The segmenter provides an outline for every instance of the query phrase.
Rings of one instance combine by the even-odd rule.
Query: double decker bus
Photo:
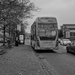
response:
[[[57,50],[58,48],[58,28],[57,19],[54,17],[40,17],[36,18],[36,19],[32,25],[31,28],[31,46],[36,50],[41,50],[39,49],[44,50]]]

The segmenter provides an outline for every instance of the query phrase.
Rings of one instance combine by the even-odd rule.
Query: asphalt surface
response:
[[[35,52],[38,57],[39,57],[41,62],[45,64],[44,65],[47,67],[44,67],[51,71],[52,74],[55,75],[75,75],[75,55],[73,54],[67,53],[66,51],[66,47],[65,46],[61,46],[60,44],[59,49],[60,50],[54,51],[42,51],[36,52],[38,51]]]
[[[43,64],[45,69],[49,72],[53,74],[51,75],[75,75],[75,55],[71,53],[67,53],[66,48],[66,46],[63,46],[59,45],[59,50],[52,51],[46,50],[44,51],[40,50],[42,51],[37,51],[33,50],[35,54],[39,59],[39,61]],[[26,42],[26,44],[30,45],[30,41],[29,40],[27,44]]]

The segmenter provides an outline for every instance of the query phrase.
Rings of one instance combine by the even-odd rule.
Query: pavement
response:
[[[26,45],[21,45],[17,47],[13,47],[13,48],[8,50],[5,54],[1,55],[0,56],[0,75],[47,75],[49,74],[46,74],[46,71],[45,73],[40,64],[40,63],[37,59],[37,58],[33,52],[30,46]]]

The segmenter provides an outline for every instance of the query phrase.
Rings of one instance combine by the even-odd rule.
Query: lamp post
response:
[[[4,23],[3,30],[3,46],[5,46],[5,31],[7,23],[8,22],[4,21],[2,22]],[[3,19],[5,20],[5,18]]]

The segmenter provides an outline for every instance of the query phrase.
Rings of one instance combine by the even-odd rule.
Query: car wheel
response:
[[[74,53],[75,55],[75,51],[74,49]]]
[[[69,53],[70,52],[68,47],[66,47],[67,53]]]

